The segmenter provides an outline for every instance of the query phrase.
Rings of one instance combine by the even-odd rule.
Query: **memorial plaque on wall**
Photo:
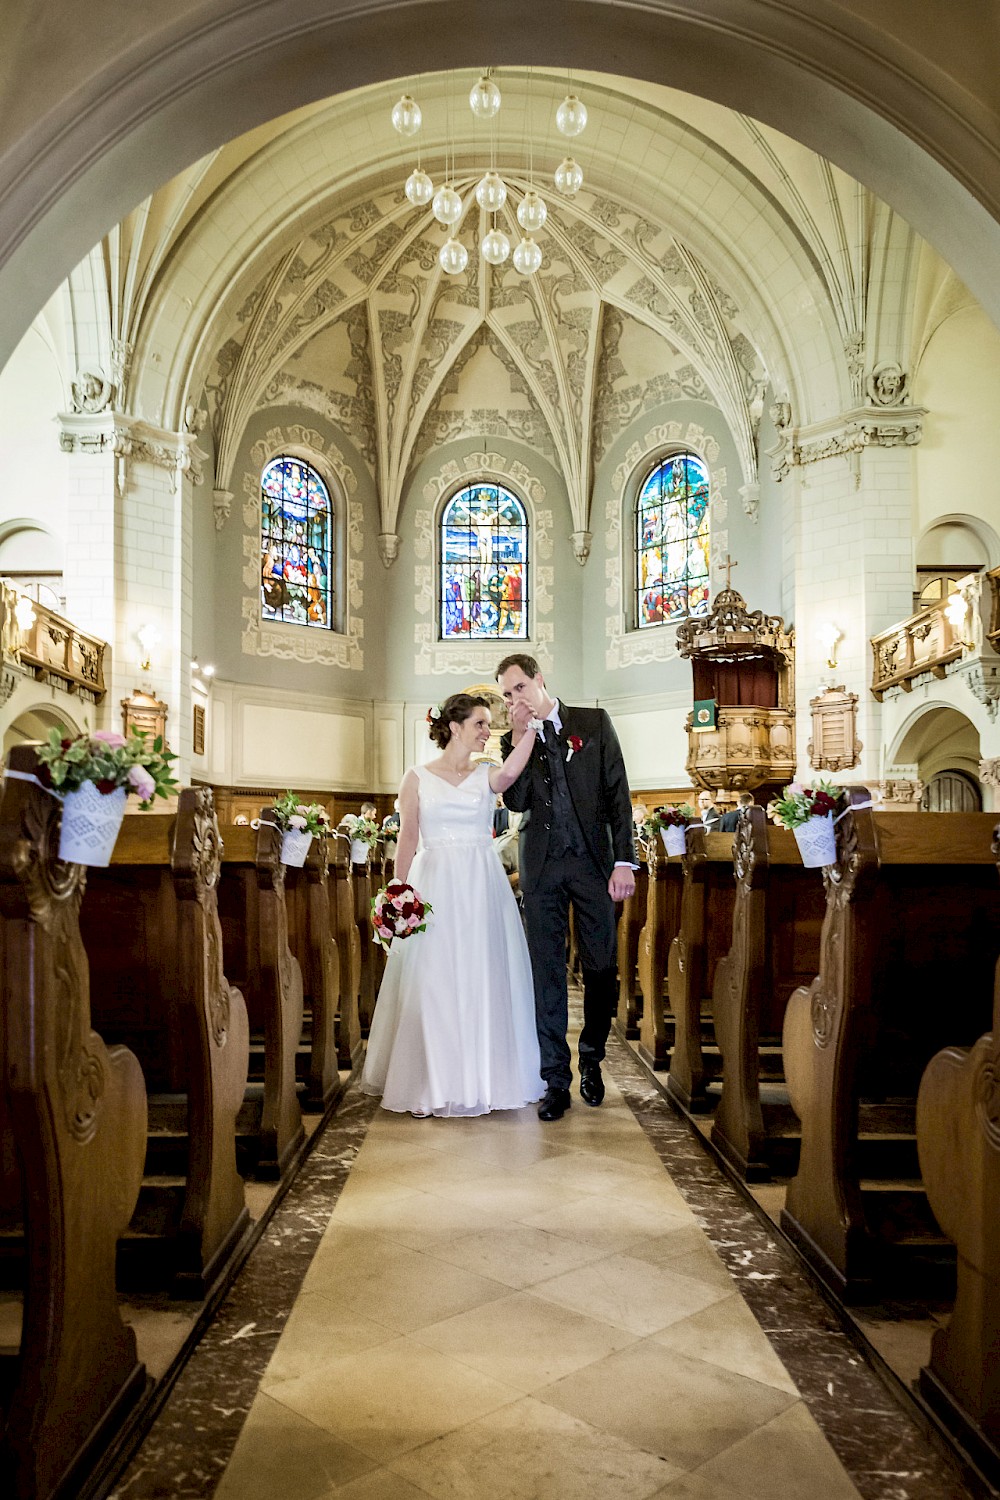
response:
[[[826,688],[822,693],[810,700],[812,719],[812,736],[807,749],[811,768],[818,770],[840,771],[856,765],[863,746],[856,736],[857,695],[846,691],[843,686]]]

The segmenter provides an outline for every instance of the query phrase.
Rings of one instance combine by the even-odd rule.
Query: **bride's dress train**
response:
[[[426,931],[391,946],[371,1026],[361,1088],[381,1096],[385,1109],[443,1116],[470,1115],[520,1108],[542,1097],[530,961],[516,902],[492,843],[494,795],[489,786],[489,768],[483,763],[456,788],[425,767],[418,767],[420,844],[408,880],[433,907]]]

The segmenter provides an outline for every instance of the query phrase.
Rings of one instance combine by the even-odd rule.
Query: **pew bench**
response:
[[[635,873],[635,891],[622,904],[617,931],[617,961],[619,985],[619,998],[615,1023],[616,1029],[623,1039],[632,1040],[639,1037],[639,1019],[642,1009],[642,998],[638,974],[639,942],[645,919],[648,896],[648,870],[645,851],[640,849],[638,856],[638,868]]]
[[[711,1140],[740,1178],[748,1182],[795,1174],[800,1140],[798,1121],[780,1084],[783,1079],[781,1035],[788,998],[797,987],[808,983],[818,970],[820,933],[825,909],[825,892],[817,870],[803,868],[792,831],[768,823],[764,809],[756,805],[743,812],[733,843],[735,888],[729,952],[716,965],[712,996],[713,1023],[722,1063],[722,1090],[712,1125]],[[767,1083],[767,1097],[762,1100],[761,1083]]]
[[[943,1285],[949,1248],[933,1217],[918,1170],[914,1129],[918,1085],[926,1064],[943,1046],[971,1046],[990,1024],[996,956],[1000,948],[1000,891],[991,851],[992,815],[873,812],[864,788],[849,791],[850,810],[837,826],[837,863],[822,872],[826,898],[818,976],[789,998],[784,1023],[784,1060],[790,1099],[802,1125],[799,1171],[790,1183],[780,1223],[816,1271],[845,1301],[863,1300],[882,1284]],[[874,1138],[875,1153],[866,1150],[865,1132]]]
[[[236,1118],[243,1102],[248,1070],[249,1028],[243,996],[224,976],[217,896],[221,864],[221,843],[210,788],[187,788],[180,791],[177,813],[125,817],[108,869],[89,869],[79,924],[88,959],[94,1023],[109,1040],[129,1046],[141,1062],[149,1098],[149,1126],[143,1184],[128,1232],[118,1243],[119,1286],[134,1288],[169,1284],[175,1295],[203,1298],[238,1253],[251,1223],[235,1153]]]
[[[667,997],[668,963],[671,944],[679,928],[683,874],[680,857],[667,857],[662,840],[658,838],[648,844],[645,918],[637,942],[638,982],[642,997],[638,1047],[639,1055],[647,1066],[655,1071],[666,1071],[669,1067],[673,1030],[673,1018],[668,1013]]]
[[[713,1039],[711,1000],[716,965],[729,949],[735,893],[732,859],[733,834],[706,831],[700,823],[688,826],[686,853],[670,858],[682,866],[683,880],[678,929],[670,944],[668,963],[668,990],[674,1031],[667,1090],[686,1110],[703,1111],[711,1107],[706,1085],[721,1072],[721,1060]]]

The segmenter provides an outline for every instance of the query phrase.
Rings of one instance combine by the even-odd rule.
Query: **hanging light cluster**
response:
[[[523,234],[513,249],[508,234],[496,224],[496,215],[503,210],[509,194],[505,183],[492,165],[475,188],[476,201],[482,211],[492,216],[492,225],[483,237],[480,248],[484,261],[496,267],[511,259],[516,271],[527,278],[538,272],[544,258],[535,236],[543,230],[547,217],[547,205],[532,184],[517,205],[516,217]],[[461,220],[464,208],[460,194],[447,182],[436,190],[430,176],[421,167],[419,163],[405,182],[405,197],[415,208],[431,204],[433,215],[445,227],[452,230]],[[470,90],[469,105],[477,120],[494,121],[503,102],[500,90],[488,69]],[[575,94],[569,93],[556,110],[556,128],[569,139],[579,136],[586,127],[588,116],[586,106]],[[415,136],[421,128],[422,116],[418,103],[405,92],[393,107],[391,115],[392,125],[403,137]],[[574,197],[583,185],[583,170],[573,158],[567,155],[554,172],[555,188],[565,197]],[[459,275],[467,268],[469,256],[466,248],[452,233],[441,248],[438,259],[442,270],[449,275]]]

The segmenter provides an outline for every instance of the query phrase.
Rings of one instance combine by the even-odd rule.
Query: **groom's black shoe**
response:
[[[568,1089],[557,1087],[550,1085],[538,1107],[538,1117],[545,1122],[559,1119],[571,1106],[571,1097]]]
[[[580,1093],[583,1100],[590,1106],[597,1107],[603,1102],[605,1095],[605,1087],[599,1063],[595,1062],[581,1064],[580,1073]]]

